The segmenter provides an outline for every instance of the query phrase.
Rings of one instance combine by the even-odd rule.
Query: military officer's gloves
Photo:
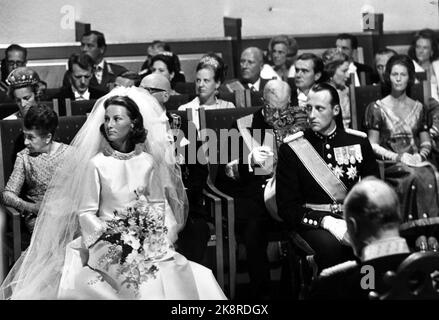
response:
[[[263,167],[265,166],[265,162],[270,158],[272,158],[274,154],[271,148],[267,146],[261,146],[259,147],[254,147],[250,154],[251,162],[252,167],[253,166],[258,165]]]
[[[349,238],[347,232],[347,227],[346,222],[342,219],[335,218],[329,215],[324,217],[323,218],[321,222],[321,227],[326,230],[328,231],[341,242],[344,244],[349,245]]]

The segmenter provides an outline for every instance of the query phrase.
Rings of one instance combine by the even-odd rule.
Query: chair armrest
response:
[[[3,208],[5,208],[6,216],[11,218],[12,223],[13,241],[13,262],[17,261],[21,254],[21,214],[19,211],[12,207],[7,207],[7,206]]]

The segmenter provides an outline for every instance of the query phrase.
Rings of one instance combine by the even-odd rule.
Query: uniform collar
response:
[[[410,252],[409,248],[405,239],[401,237],[393,237],[375,241],[365,247],[362,252],[362,261],[366,261],[382,257],[384,256]]]
[[[336,125],[332,132],[328,135],[323,135],[317,132],[313,131],[316,137],[317,136],[319,139],[324,140],[329,139],[329,140],[333,139],[336,135],[338,130],[337,131],[337,127]]]

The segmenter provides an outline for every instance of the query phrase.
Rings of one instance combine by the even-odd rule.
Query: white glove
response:
[[[345,244],[349,245],[349,238],[347,232],[347,227],[346,222],[342,219],[338,219],[328,215],[329,216],[326,216],[322,219],[321,224],[322,228],[328,231],[333,235],[341,242]]]
[[[266,146],[262,146],[258,147],[255,147],[251,152],[251,164],[253,165],[258,164],[262,166],[263,166],[265,161],[274,155],[270,147]]]
[[[226,164],[225,168],[225,172],[228,177],[233,179],[236,180],[239,178],[238,161],[239,163],[238,159],[236,159]]]
[[[420,155],[418,154],[412,155],[407,153],[403,153],[401,157],[401,162],[409,166],[416,166],[423,161]]]

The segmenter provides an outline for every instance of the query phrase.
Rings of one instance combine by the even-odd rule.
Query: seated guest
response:
[[[410,98],[407,94],[415,80],[415,69],[412,61],[407,55],[396,55],[390,58],[386,66],[385,77],[386,84],[391,93],[385,97],[370,104],[367,108],[365,118],[365,124],[368,131],[368,136],[375,154],[379,159],[388,160],[385,169],[385,180],[394,187],[398,194],[404,221],[429,216],[437,216],[439,212],[437,169],[428,161],[432,148],[427,120],[427,110],[421,103]]]
[[[94,62],[89,55],[83,53],[79,54],[75,53],[70,56],[68,63],[68,71],[70,85],[66,87],[62,87],[59,93],[54,97],[59,99],[60,109],[60,115],[66,115],[65,104],[65,99],[69,99],[73,101],[96,100],[107,93],[96,87],[90,87],[90,83],[92,78]]]
[[[340,102],[341,110],[342,108],[343,121],[345,128],[350,128],[351,118],[350,105],[349,88],[347,85],[349,74],[348,75],[349,60],[348,56],[334,48],[335,49],[329,49],[324,52],[322,56],[322,59],[324,63],[324,70],[327,77],[328,83],[334,86],[337,90],[339,94]]]
[[[89,55],[92,59],[94,63],[93,73],[90,82],[90,88],[98,89],[100,91],[107,93],[113,88],[116,77],[128,70],[124,67],[113,63],[108,63],[104,58],[106,50],[106,43],[104,34],[98,31],[93,30],[83,34],[81,41],[80,52]],[[72,84],[70,83],[69,70],[64,74],[63,85],[64,87],[68,87]]]
[[[437,38],[434,31],[430,29],[423,29],[418,32],[415,35],[411,45],[408,51],[408,56],[412,59],[415,66],[415,72],[426,72],[427,79],[431,84],[431,95],[435,100],[439,101],[439,46]]]
[[[27,63],[27,49],[17,44],[11,44],[5,51],[5,56],[3,60],[2,59],[1,69],[0,92],[4,93],[2,100],[0,102],[5,101],[10,101],[7,96],[8,90],[8,85],[6,82],[8,75],[14,70],[19,67],[25,67]]]
[[[240,60],[240,78],[227,81],[220,87],[220,92],[231,92],[249,89],[253,92],[256,98],[255,99],[254,105],[263,105],[262,95],[265,84],[267,83],[269,79],[265,79],[261,77],[261,72],[264,65],[263,54],[262,50],[256,47],[249,47],[242,52]]]
[[[235,226],[236,234],[241,238],[247,252],[247,266],[249,272],[252,298],[263,298],[269,296],[270,280],[270,270],[267,255],[268,238],[267,234],[272,221],[264,201],[264,189],[269,179],[273,177],[278,146],[286,135],[297,132],[302,129],[299,123],[296,123],[294,106],[290,105],[290,98],[291,94],[289,85],[283,81],[277,79],[268,81],[264,88],[265,107],[255,113],[238,119],[232,127],[240,132],[240,143],[244,149],[237,150],[239,154],[239,158],[231,158],[229,164],[220,166],[217,181],[218,188],[234,198],[236,219]],[[229,155],[238,154],[230,150]],[[249,158],[244,157],[249,151]],[[229,145],[233,146],[232,140]]]
[[[296,40],[294,38],[283,35],[272,37],[269,43],[268,48],[269,64],[265,64],[261,72],[261,77],[266,79],[270,79],[277,78],[286,81],[288,77],[295,77],[295,72],[294,67],[292,67],[295,58],[297,54],[298,48]]]
[[[40,79],[37,73],[33,70],[29,68],[25,67],[19,67],[11,72],[6,80],[9,86],[9,95],[11,99],[17,103],[19,111],[5,118],[4,120],[12,120],[24,117],[30,107],[37,104],[38,101],[40,101],[39,91],[39,87]]]
[[[373,83],[376,84],[381,84],[383,87],[385,84],[384,77],[386,65],[389,59],[393,56],[397,54],[394,50],[388,48],[384,48],[384,49],[378,51],[375,55],[374,59],[375,73]]]
[[[178,110],[185,110],[188,108],[192,108],[193,117],[193,121],[197,129],[199,130],[200,126],[198,114],[198,108],[203,108],[207,110],[214,109],[220,109],[235,108],[234,103],[217,98],[218,90],[224,80],[226,67],[221,57],[213,53],[210,53],[201,58],[196,68],[196,90],[197,96],[191,101],[179,107]]]
[[[346,222],[350,242],[359,261],[349,261],[322,271],[317,281],[313,284],[309,298],[314,299],[321,299],[368,300],[370,288],[381,295],[391,288],[383,282],[383,276],[386,271],[391,270],[395,271],[399,265],[410,253],[406,240],[399,235],[399,227],[401,220],[398,197],[393,189],[383,181],[373,178],[366,178],[354,186],[347,196],[344,203],[345,207],[344,218]],[[374,270],[373,278],[374,287],[361,287],[363,277],[367,277],[367,274],[361,272],[363,266],[372,266]]]
[[[284,220],[288,229],[299,234],[315,252],[314,260],[319,271],[352,258],[353,252],[347,244],[345,235],[346,225],[342,217],[343,208],[341,205],[348,191],[361,179],[370,175],[378,176],[378,168],[372,148],[365,133],[353,130],[345,129],[343,125],[338,93],[334,87],[326,83],[320,83],[313,86],[308,95],[308,120],[310,128],[287,137],[279,148],[276,176],[276,197],[279,216]],[[300,73],[300,67],[295,70]]]
[[[361,79],[361,73],[364,73],[365,77],[366,84],[371,84],[372,74],[373,74],[373,70],[370,66],[356,62],[354,59],[358,46],[358,41],[356,37],[351,34],[344,33],[337,36],[335,45],[340,51],[344,53],[348,56],[350,61],[349,68],[349,74],[355,74],[355,86],[357,87],[361,85],[360,81]]]
[[[179,93],[174,90],[177,81],[174,81],[175,75],[178,73],[177,68],[175,56],[177,56],[171,52],[167,52],[162,52],[152,57],[151,62],[150,73],[158,73],[163,75],[170,81],[172,90],[171,91],[171,95],[178,95]]]
[[[58,123],[58,118],[53,109],[45,105],[35,105],[30,107],[24,118],[23,124],[24,144],[26,148],[19,152],[16,159],[13,171],[2,194],[3,204],[14,208],[21,212],[26,226],[31,234],[33,229],[40,205],[53,174],[62,160],[68,147],[67,145],[57,142],[53,140]]]
[[[138,74],[142,77],[151,73],[152,59],[155,55],[162,53],[167,53],[172,54],[174,61],[175,69],[175,73],[173,78],[171,82],[173,88],[177,82],[185,82],[186,80],[185,76],[182,70],[181,71],[181,66],[179,58],[177,54],[173,54],[170,45],[162,41],[158,40],[154,40],[148,47],[147,52],[147,57],[140,70]]]
[[[302,108],[305,108],[308,99],[307,97],[308,93],[313,85],[320,82],[324,81],[324,66],[323,62],[321,58],[311,53],[304,53],[299,56],[296,61],[295,64],[296,75],[293,81],[287,81],[292,89],[292,103],[297,105]]]
[[[186,137],[188,138],[190,129],[196,131],[195,127],[188,128],[191,124],[181,121],[181,117],[166,110],[165,104],[168,100],[170,96],[171,86],[169,80],[161,74],[150,74],[142,79],[140,86],[148,91],[159,103],[165,112],[178,146],[176,151],[180,151],[177,155],[182,174],[183,181],[189,201],[189,211],[187,220],[184,229],[180,232],[176,250],[189,259],[202,264],[204,258],[210,236],[210,231],[206,219],[207,214],[204,209],[203,200],[203,190],[206,185],[208,173],[208,168],[206,164],[202,164],[198,161],[198,157],[192,157],[196,161],[191,163],[189,152],[191,151],[190,144],[195,142],[196,146],[195,151],[200,149],[201,141],[190,142]]]

